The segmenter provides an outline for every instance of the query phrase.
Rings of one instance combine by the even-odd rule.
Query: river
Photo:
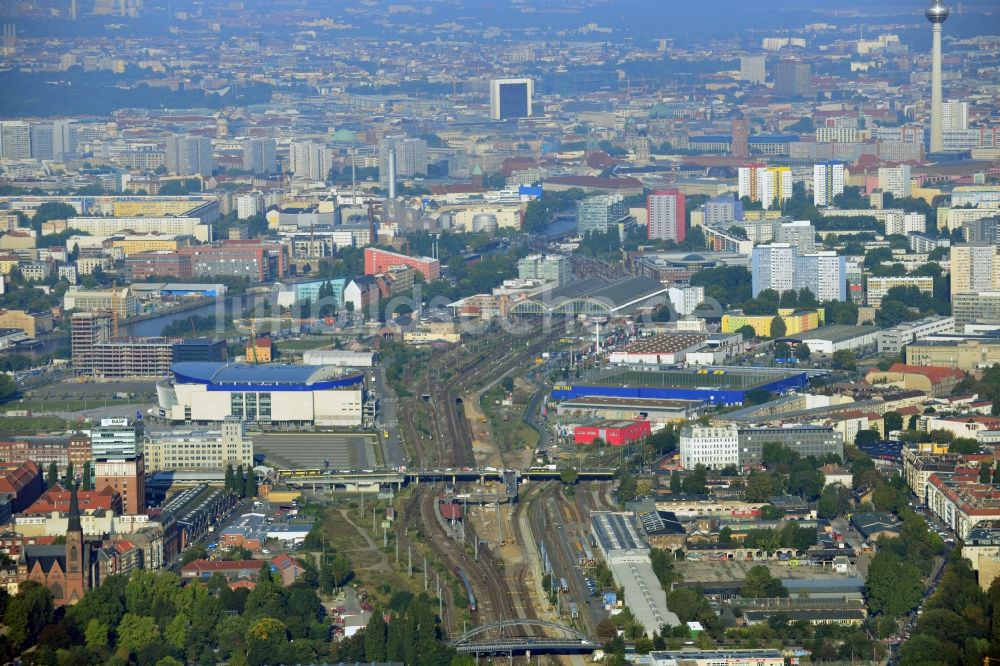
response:
[[[160,337],[165,326],[177,321],[183,321],[195,316],[205,317],[215,315],[216,321],[224,327],[234,314],[242,312],[248,302],[257,302],[265,296],[258,294],[241,294],[211,301],[191,308],[166,312],[136,321],[125,322],[120,329],[121,335],[132,337]],[[37,356],[55,352],[62,346],[69,346],[68,335],[55,339],[49,339],[29,351],[21,352]],[[213,336],[213,332],[198,330],[198,336]]]

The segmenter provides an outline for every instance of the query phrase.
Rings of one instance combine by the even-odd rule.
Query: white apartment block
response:
[[[739,465],[739,435],[738,428],[734,425],[720,427],[702,426],[687,426],[682,429],[679,442],[682,468],[693,469],[699,464],[711,469],[721,469],[731,465]]]
[[[890,192],[894,197],[901,198],[911,197],[911,171],[909,165],[903,164],[896,167],[883,167],[878,169],[878,178],[879,188],[884,192]]]

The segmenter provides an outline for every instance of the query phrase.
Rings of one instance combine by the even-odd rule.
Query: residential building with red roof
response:
[[[925,488],[925,500],[928,507],[943,522],[954,531],[958,538],[965,540],[973,528],[979,523],[1000,519],[1000,487],[994,484],[984,484],[979,482],[979,460],[974,456],[968,456],[965,464],[956,467],[954,472],[938,472],[931,475]]]
[[[305,573],[306,569],[300,561],[286,554],[282,553],[271,558],[271,567],[273,572],[279,575],[283,586],[291,585]]]
[[[0,493],[6,493],[11,495],[12,501],[11,510],[15,513],[22,512],[42,495],[42,474],[37,464],[29,460],[25,462],[0,464]]]
[[[92,514],[99,511],[111,512],[115,515],[121,515],[123,511],[122,496],[109,486],[105,486],[99,490],[77,491],[79,507],[82,514]],[[28,516],[38,516],[49,515],[53,513],[65,513],[69,511],[71,493],[58,484],[47,490],[22,513]]]
[[[941,397],[949,395],[960,381],[965,378],[965,373],[957,368],[932,366],[909,365],[901,363],[895,363],[887,371],[873,370],[867,374],[865,379],[869,384],[878,385],[896,386],[903,389],[918,390],[935,397]]]
[[[198,559],[181,566],[181,578],[197,578],[207,579],[216,574],[220,574],[230,581],[244,579],[256,580],[259,575],[261,564],[260,560],[244,560],[240,561],[228,560],[216,560]]]

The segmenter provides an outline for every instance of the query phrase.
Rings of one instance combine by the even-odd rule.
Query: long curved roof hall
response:
[[[638,308],[663,302],[667,289],[656,279],[649,277],[632,277],[609,281],[602,278],[592,277],[576,281],[549,291],[537,293],[512,305],[510,313],[527,315],[536,314],[576,315],[583,314],[613,316],[633,313]],[[661,300],[654,303],[658,296]]]

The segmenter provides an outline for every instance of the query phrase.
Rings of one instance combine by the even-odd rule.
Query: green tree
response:
[[[85,491],[93,490],[93,482],[91,472],[91,465],[89,462],[85,462],[83,466],[82,476],[80,488]]]
[[[235,473],[233,467],[231,463],[228,463],[225,472],[225,489],[229,491],[235,491]]]
[[[117,639],[117,644],[129,652],[136,652],[153,642],[159,639],[160,633],[154,617],[125,613],[116,629]]]
[[[787,597],[788,593],[781,580],[772,576],[769,569],[763,565],[756,565],[747,572],[747,576],[741,590],[741,596],[751,598],[768,598]]]
[[[35,208],[34,214],[31,219],[31,226],[37,234],[41,235],[41,227],[43,223],[53,220],[66,220],[78,216],[76,209],[71,205],[59,202],[44,202]]]
[[[707,492],[707,469],[704,465],[698,464],[692,472],[683,478],[682,483],[682,492],[685,494],[703,494]]]
[[[667,605],[669,609],[677,614],[681,622],[688,622],[696,620],[700,617],[707,602],[703,594],[698,590],[687,587],[681,587],[670,592],[667,596]]]
[[[15,395],[18,390],[16,383],[12,377],[6,374],[0,374],[0,401],[5,400]]]
[[[255,474],[253,469],[251,466],[248,470],[244,480],[243,491],[242,496],[248,498],[254,498],[257,494],[257,486]]]
[[[63,486],[67,489],[72,489],[75,484],[75,472],[73,464],[69,462],[66,469]]]
[[[777,315],[772,320],[770,330],[770,337],[777,339],[785,336],[787,328],[781,316]]]
[[[862,446],[867,446],[875,443],[881,440],[881,437],[878,431],[870,429],[859,431],[856,435],[854,444],[859,447]]]
[[[374,662],[384,662],[387,658],[387,627],[381,612],[376,610],[372,615],[366,626],[364,636],[365,659]]]
[[[234,483],[235,491],[240,498],[245,498],[245,482],[244,469],[242,464],[239,464],[235,472]]]
[[[899,663],[903,666],[924,666],[928,664],[939,664],[960,663],[954,654],[954,660],[948,658],[946,647],[942,642],[928,635],[919,634],[908,639],[901,649]]]
[[[617,491],[618,499],[623,505],[635,499],[637,494],[637,483],[634,476],[624,467],[619,470],[619,485]]]
[[[747,478],[743,495],[745,501],[758,503],[763,502],[767,502],[775,493],[775,486],[772,474],[765,472],[752,472]]]
[[[872,612],[898,617],[903,615],[917,606],[922,598],[923,590],[919,571],[915,566],[903,561],[898,554],[889,548],[880,549],[870,563],[866,583],[866,591]]]
[[[773,348],[773,356],[776,360],[779,359],[783,360],[786,359],[791,358],[791,349],[789,344],[784,342],[777,342]]]
[[[983,484],[989,484],[992,478],[991,471],[991,464],[988,462],[981,462],[979,466],[979,482]]]
[[[748,324],[743,326],[736,330],[736,333],[740,334],[744,341],[749,341],[753,340],[756,336],[756,330]]]
[[[829,324],[839,324],[843,325],[854,326],[858,324],[858,309],[856,305],[848,301],[830,301],[824,304],[825,314],[825,321]]]
[[[559,472],[561,482],[565,485],[575,485],[578,479],[579,474],[577,470],[571,467],[563,466]]]
[[[19,647],[27,643],[31,634],[31,627],[29,619],[27,604],[21,598],[15,597],[9,601],[4,614],[3,623],[7,628],[6,636],[14,646]]]
[[[857,366],[855,354],[852,350],[838,350],[833,353],[831,361],[831,364],[834,369],[841,369],[847,371],[852,371],[856,370]]]
[[[831,519],[846,513],[850,506],[850,501],[851,495],[849,490],[839,483],[826,486],[823,490],[817,505],[817,514],[820,518]]]
[[[335,580],[335,585],[339,587],[345,584],[353,574],[349,560],[341,554],[338,553],[334,558],[331,564],[331,570]]]
[[[186,645],[188,637],[190,625],[190,620],[184,613],[179,613],[170,620],[164,632],[164,636],[169,643],[177,648],[182,648]]]
[[[58,484],[60,479],[56,462],[53,461],[49,463],[46,479],[46,486],[50,488]]]
[[[893,431],[903,430],[903,417],[896,411],[889,411],[883,415],[883,424],[884,428],[887,433]]]
[[[804,342],[797,345],[794,352],[795,358],[802,362],[808,362],[811,357],[811,351],[808,345]]]
[[[84,632],[86,645],[91,650],[97,652],[102,651],[107,649],[109,644],[109,626],[96,618],[91,618],[87,624]]]

